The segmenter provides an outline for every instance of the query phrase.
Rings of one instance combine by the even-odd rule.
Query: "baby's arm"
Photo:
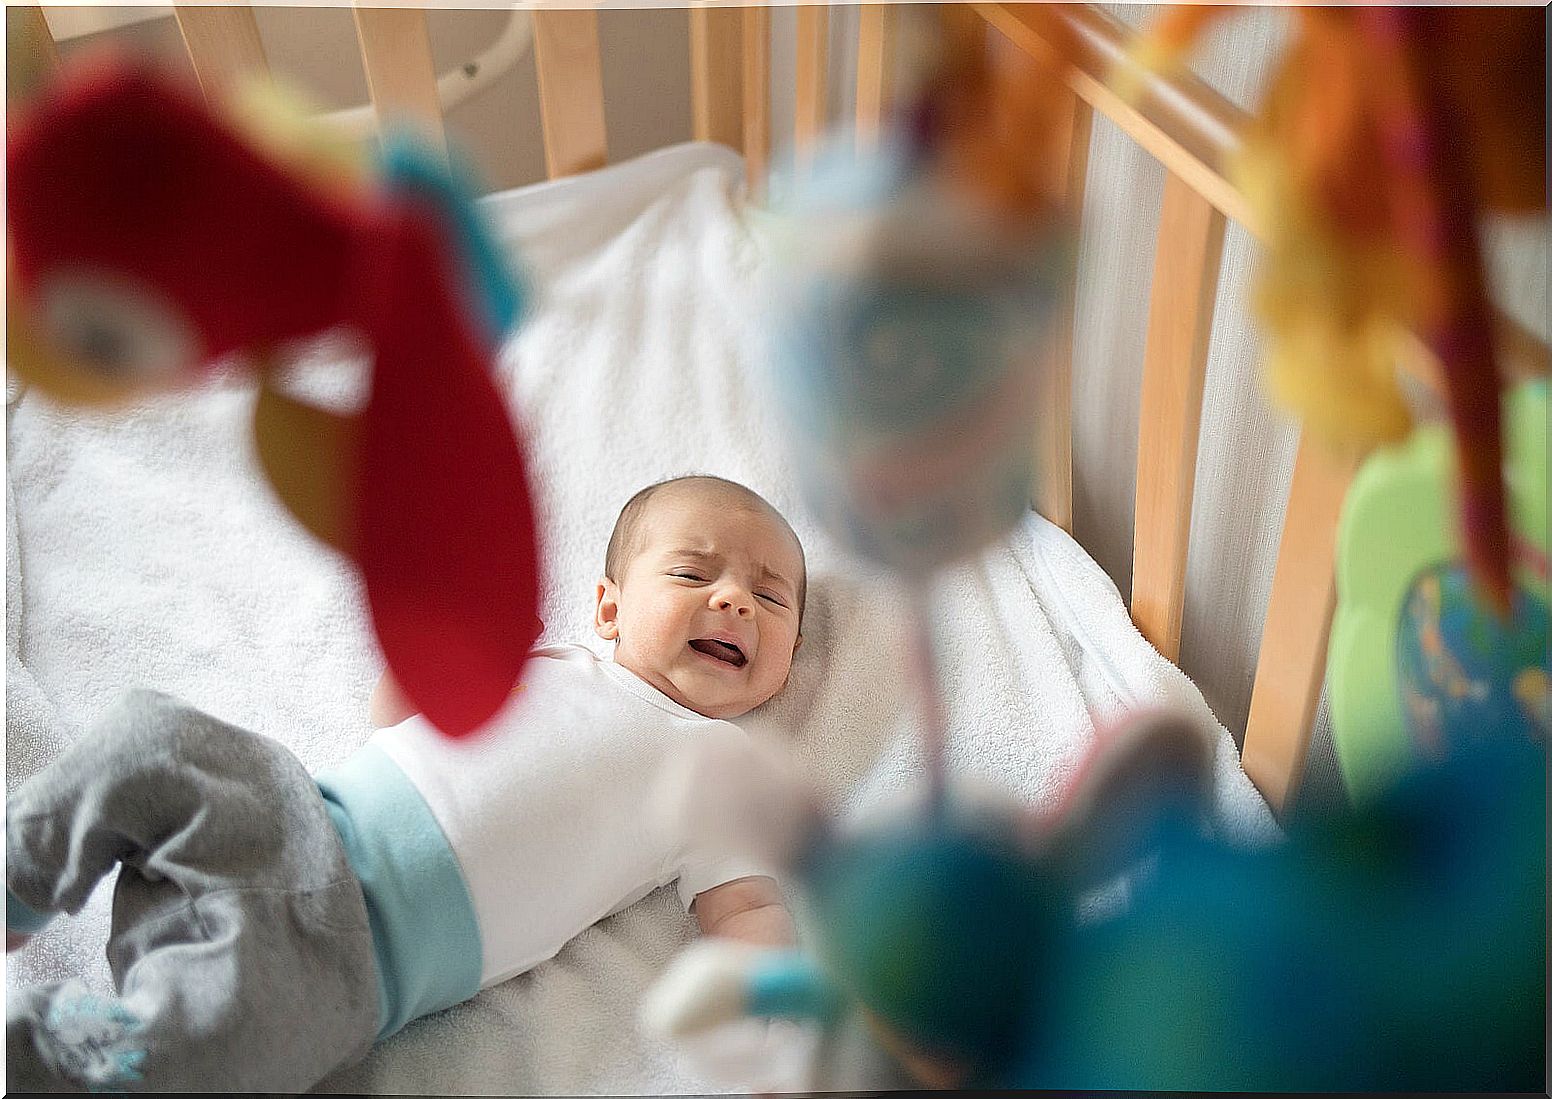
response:
[[[396,725],[417,713],[417,709],[403,696],[390,672],[386,668],[369,701],[369,719],[374,727],[383,728]]]
[[[692,905],[703,934],[764,946],[791,946],[796,944],[795,926],[775,879],[762,876],[752,876],[726,882],[696,895]]]

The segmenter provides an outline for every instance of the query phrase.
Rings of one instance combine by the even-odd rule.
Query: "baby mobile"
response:
[[[1328,662],[1334,740],[1350,791],[1365,797],[1418,755],[1437,759],[1455,742],[1487,732],[1546,737],[1552,727],[1547,681],[1546,383],[1528,383],[1506,394],[1477,223],[1483,215],[1545,215],[1546,205],[1543,13],[1530,8],[1293,8],[1294,34],[1236,166],[1239,184],[1263,222],[1267,255],[1255,300],[1267,339],[1268,378],[1274,393],[1327,445],[1359,451],[1379,448],[1360,471],[1343,507],[1337,561],[1339,599]],[[1395,370],[1410,332],[1422,339],[1438,363],[1450,430],[1414,428]],[[1173,65],[1224,7],[1172,9],[1136,50],[1146,64]]]
[[[1209,834],[1212,746],[1190,721],[1136,713],[1103,735],[1055,812],[981,811],[949,791],[925,591],[935,569],[1004,533],[1028,507],[1037,353],[1071,249],[1070,224],[1040,176],[1068,44],[1061,19],[1040,11],[1055,67],[1000,67],[973,50],[954,51],[868,156],[823,149],[772,203],[790,218],[772,359],[807,500],[830,531],[857,553],[896,572],[914,594],[914,675],[923,716],[928,812],[856,834],[831,828],[801,791],[771,768],[740,786],[751,836],[795,835],[787,854],[814,899],[815,956],[737,951],[709,941],[688,950],[647,998],[645,1021],[678,1037],[742,1015],[829,1019],[853,1007],[916,1080],[934,1086],[1218,1089],[1521,1088],[1540,1076],[1544,894],[1542,740],[1491,735],[1431,767],[1394,766],[1346,816],[1289,826],[1289,843],[1270,851],[1237,850]],[[1365,685],[1332,663],[1333,713],[1344,684],[1397,712],[1442,649],[1436,629],[1410,648],[1394,636],[1440,588],[1424,584],[1401,610],[1416,569],[1463,556],[1475,614],[1468,628],[1498,662],[1482,680],[1505,696],[1474,707],[1409,707],[1466,724],[1497,712],[1545,719],[1545,384],[1514,394],[1506,465],[1489,307],[1475,236],[1475,195],[1494,210],[1544,207],[1541,123],[1523,126],[1541,69],[1521,65],[1540,32],[1516,13],[1298,9],[1295,36],[1237,170],[1268,237],[1258,305],[1267,330],[1269,382],[1312,431],[1337,446],[1366,448],[1407,438],[1412,422],[1392,372],[1408,329],[1421,334],[1440,362],[1452,430],[1398,461],[1404,486],[1353,492],[1338,569],[1402,570],[1380,600],[1390,633],[1360,642],[1392,674]],[[1082,891],[1148,853],[1156,860],[1127,910],[1089,926],[1076,917]],[[1149,64],[1176,61],[1217,8],[1171,12],[1136,51]],[[1444,522],[1450,468],[1458,468],[1463,520]],[[1430,514],[1441,529],[1414,549]]]
[[[523,297],[475,213],[468,186],[441,158],[404,133],[389,133],[377,178],[342,169],[345,158],[272,114],[250,133],[207,107],[194,92],[130,60],[102,55],[73,64],[7,120],[9,363],[23,379],[58,401],[99,406],[193,385],[224,357],[240,356],[258,376],[254,431],[259,457],[272,486],[299,522],[358,566],[386,664],[404,693],[443,734],[460,737],[480,727],[507,701],[538,630],[535,532],[522,450],[492,375],[494,349],[522,315]],[[338,412],[293,397],[282,385],[284,347],[343,325],[363,337],[371,352],[370,393],[359,412]]]
[[[982,50],[961,41],[867,156],[854,156],[848,138],[834,140],[772,187],[772,206],[784,219],[770,328],[775,385],[790,430],[800,487],[819,520],[851,551],[896,573],[913,599],[911,680],[919,686],[927,778],[936,801],[943,789],[943,719],[935,677],[927,592],[935,571],[1006,534],[1027,512],[1033,486],[1031,442],[1037,417],[1038,372],[1073,252],[1074,227],[1045,166],[1054,159],[1061,67],[989,63]]]

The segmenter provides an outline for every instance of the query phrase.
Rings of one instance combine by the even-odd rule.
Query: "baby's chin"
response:
[[[696,690],[696,685],[688,685],[689,689],[680,688],[680,703],[706,717],[727,720],[743,716],[764,703],[772,695],[745,691],[739,692],[719,691],[713,687]]]

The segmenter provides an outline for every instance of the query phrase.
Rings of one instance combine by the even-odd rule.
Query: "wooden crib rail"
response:
[[[392,118],[411,118],[430,138],[445,148],[444,120],[424,10],[404,8],[369,8],[357,6],[353,12],[369,92],[379,123]]]
[[[196,75],[207,100],[216,101],[228,95],[244,80],[255,77],[267,77],[270,70],[252,10],[245,6],[199,6],[175,5],[174,14]]]
[[[1074,92],[1160,161],[1167,173],[1151,295],[1140,415],[1132,614],[1140,629],[1170,659],[1178,656],[1203,383],[1226,217],[1259,236],[1265,229],[1228,175],[1249,117],[1190,73],[1166,78],[1132,69],[1144,93],[1134,105],[1111,90],[1112,74],[1131,65],[1127,53],[1135,35],[1119,21],[1088,5],[1042,5],[1038,14],[1025,5],[974,3],[976,12],[1015,46],[1038,60],[1049,56],[1039,20],[1054,14],[1077,42],[1079,57],[1071,82]],[[1264,626],[1242,754],[1244,768],[1276,811],[1287,811],[1302,776],[1324,674],[1325,651],[1335,602],[1334,561],[1337,518],[1357,463],[1332,457],[1302,440],[1295,463]],[[1499,345],[1511,377],[1548,373],[1548,346],[1516,322],[1498,313]],[[1437,388],[1437,367],[1424,345],[1414,340],[1400,365],[1415,377]]]
[[[593,9],[533,10],[534,41],[547,169],[550,178],[591,170],[607,164],[607,146],[597,14]]]

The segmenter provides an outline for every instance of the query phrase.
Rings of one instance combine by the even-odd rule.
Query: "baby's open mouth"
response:
[[[728,642],[707,638],[709,639],[695,639],[689,642],[691,648],[696,651],[722,661],[735,668],[741,668],[748,662],[742,650],[736,645]]]

